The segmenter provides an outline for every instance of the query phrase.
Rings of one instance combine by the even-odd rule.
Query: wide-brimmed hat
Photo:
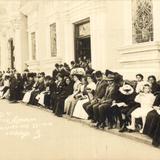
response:
[[[127,84],[124,84],[123,86],[119,88],[119,90],[122,94],[126,95],[130,95],[133,94],[134,90],[132,86]]]
[[[115,77],[116,76],[112,74],[108,74],[108,76],[106,78],[107,81],[114,81]]]
[[[84,76],[85,74],[85,70],[82,68],[78,68],[80,67],[76,68],[75,68],[71,70],[71,75],[79,75]]]

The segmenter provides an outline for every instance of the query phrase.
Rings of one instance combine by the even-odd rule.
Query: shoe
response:
[[[140,131],[139,129],[139,133],[143,134],[143,129],[141,129]]]
[[[127,131],[128,129],[125,127],[122,128],[118,131],[122,133]]]
[[[91,120],[91,123],[96,123],[96,121],[95,120]]]
[[[96,127],[98,130],[101,124],[99,121],[96,125]]]
[[[103,129],[107,126],[105,125],[107,124],[103,123],[98,127],[103,130],[105,130]]]
[[[113,126],[109,126],[108,129],[113,129]]]
[[[126,127],[128,128],[127,129],[131,130],[135,130],[135,127],[134,127],[130,125]]]

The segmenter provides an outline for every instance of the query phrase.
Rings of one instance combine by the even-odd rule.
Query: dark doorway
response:
[[[11,69],[14,69],[15,67],[15,62],[14,49],[13,39],[12,38],[8,40],[9,44],[10,56],[10,65]]]
[[[84,21],[77,24],[75,24],[75,61],[78,61],[79,58],[82,58],[83,60],[84,55],[87,59],[91,60],[91,50],[90,29],[90,25],[89,20],[85,21]]]

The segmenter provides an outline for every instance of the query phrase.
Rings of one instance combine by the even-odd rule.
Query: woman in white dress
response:
[[[35,82],[31,90],[27,91],[24,96],[22,100],[22,102],[27,103],[29,103],[31,96],[32,92],[37,88],[38,84],[38,77],[36,76],[35,75],[34,80]]]
[[[0,91],[0,95],[2,99],[7,98],[9,97],[9,93],[10,81],[10,76],[8,75],[6,75],[4,79],[4,88]]]
[[[145,84],[143,88],[143,92],[138,94],[135,99],[136,102],[140,103],[140,107],[134,110],[131,114],[131,125],[127,127],[127,128],[131,130],[135,130],[135,119],[138,118],[142,118],[142,130],[141,128],[140,133],[143,133],[144,126],[146,121],[146,117],[148,113],[152,110],[153,110],[153,104],[155,100],[155,96],[151,93],[151,86],[149,84]]]
[[[50,89],[51,77],[50,76],[46,76],[45,79],[44,83],[45,85],[45,90],[43,91],[37,96],[38,100],[38,104],[43,105],[41,106],[45,107],[44,101],[45,97],[45,95],[50,93]]]
[[[87,77],[87,83],[88,83],[85,89],[85,93],[86,92],[81,99],[80,101],[79,99],[76,105],[73,113],[73,117],[75,117],[83,119],[88,119],[88,115],[84,109],[83,106],[83,104],[93,99],[93,92],[95,91],[96,87],[96,85],[93,80],[91,76],[89,74]]]
[[[64,112],[69,115],[71,114],[71,108],[73,104],[71,103],[74,103],[76,95],[80,93],[82,83],[81,82],[81,77],[83,76],[74,74],[73,77],[74,83],[75,81],[73,88],[73,94],[68,97],[65,101]]]

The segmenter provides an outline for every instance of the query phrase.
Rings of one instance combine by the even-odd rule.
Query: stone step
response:
[[[105,128],[104,130],[100,130],[111,134],[112,134],[122,137],[132,140],[136,141],[137,142],[143,143],[148,145],[152,145],[152,139],[149,137],[143,134],[141,134],[138,132],[126,132],[120,133],[118,129],[109,129]],[[83,123],[81,124],[87,125],[91,127],[92,127],[92,126],[89,120],[85,120],[74,118],[72,116],[72,118],[66,115],[63,116],[63,117],[68,120],[73,121],[79,123]]]

